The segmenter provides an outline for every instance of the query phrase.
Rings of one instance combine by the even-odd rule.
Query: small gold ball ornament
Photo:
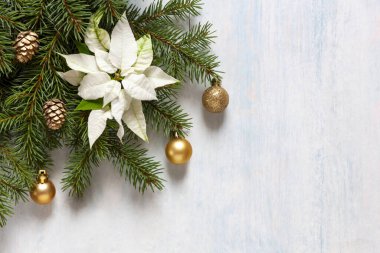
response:
[[[169,141],[166,147],[166,154],[167,158],[170,162],[174,164],[179,165],[187,163],[190,159],[192,155],[192,147],[190,143],[190,142],[183,138],[178,137],[177,133],[176,136]]]
[[[212,84],[212,86],[205,91],[203,95],[202,100],[204,106],[209,112],[214,113],[220,113],[224,111],[228,105],[229,103],[229,95],[227,91],[223,88],[221,87],[221,83],[218,79],[213,79]]]
[[[34,202],[41,205],[45,205],[50,203],[53,199],[56,193],[56,190],[54,185],[48,178],[48,176],[45,170],[40,170],[38,175],[36,184],[33,186],[30,192],[30,196]]]

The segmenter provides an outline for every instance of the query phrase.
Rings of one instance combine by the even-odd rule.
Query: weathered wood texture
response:
[[[216,252],[313,253],[378,253],[380,249],[380,1],[374,0],[206,0],[203,19],[213,21],[219,34],[215,50],[221,57],[225,72],[225,86],[230,91],[231,105],[224,116],[209,115],[202,110],[200,98],[203,88],[193,85],[184,90],[182,100],[185,107],[193,116],[195,125],[190,138],[194,148],[194,156],[187,168],[169,167],[166,173],[167,187],[163,192],[141,196],[120,178],[109,164],[94,171],[93,183],[84,200],[76,201],[59,192],[53,206],[39,207],[31,203],[20,204],[7,227],[0,232],[0,252],[14,253],[31,252],[93,252]],[[151,151],[165,162],[163,151],[166,140],[151,135]],[[57,165],[52,178],[58,183],[66,155],[56,151]]]

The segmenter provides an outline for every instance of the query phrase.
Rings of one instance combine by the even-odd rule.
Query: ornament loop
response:
[[[180,138],[180,135],[179,135],[177,130],[171,130],[170,133],[170,137],[171,139],[176,138],[176,139]]]
[[[37,179],[39,183],[43,184],[44,183],[48,180],[48,176],[46,170],[39,170]]]
[[[47,174],[46,170],[39,170],[38,174],[41,175],[47,175]]]
[[[221,86],[221,80],[217,79],[218,78],[213,78],[211,82],[212,86],[218,85],[216,86]]]

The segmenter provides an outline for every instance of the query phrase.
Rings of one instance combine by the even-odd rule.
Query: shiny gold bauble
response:
[[[228,105],[229,103],[229,95],[227,91],[223,88],[221,86],[221,82],[217,80],[213,80],[212,85],[212,86],[205,91],[203,95],[202,100],[204,106],[209,112],[216,113],[220,113],[224,111]]]
[[[171,139],[167,145],[166,148],[166,155],[168,159],[171,163],[176,164],[178,165],[187,163],[190,159],[192,155],[192,147],[190,143],[190,142],[183,138],[176,137],[172,139]]]
[[[54,185],[48,178],[48,176],[45,170],[40,170],[39,173],[36,184],[33,186],[30,192],[30,195],[32,199],[35,203],[43,205],[48,204],[52,201],[56,193],[56,190]]]

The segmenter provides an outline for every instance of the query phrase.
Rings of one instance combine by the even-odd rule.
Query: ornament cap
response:
[[[37,177],[38,183],[44,184],[43,183],[47,182],[48,178],[48,174],[47,174],[46,170],[39,170],[38,175],[38,179]]]
[[[177,131],[173,131],[170,133],[171,139],[177,138],[180,138],[178,132]]]
[[[221,80],[216,78],[213,78],[211,82],[212,86],[221,86]]]

